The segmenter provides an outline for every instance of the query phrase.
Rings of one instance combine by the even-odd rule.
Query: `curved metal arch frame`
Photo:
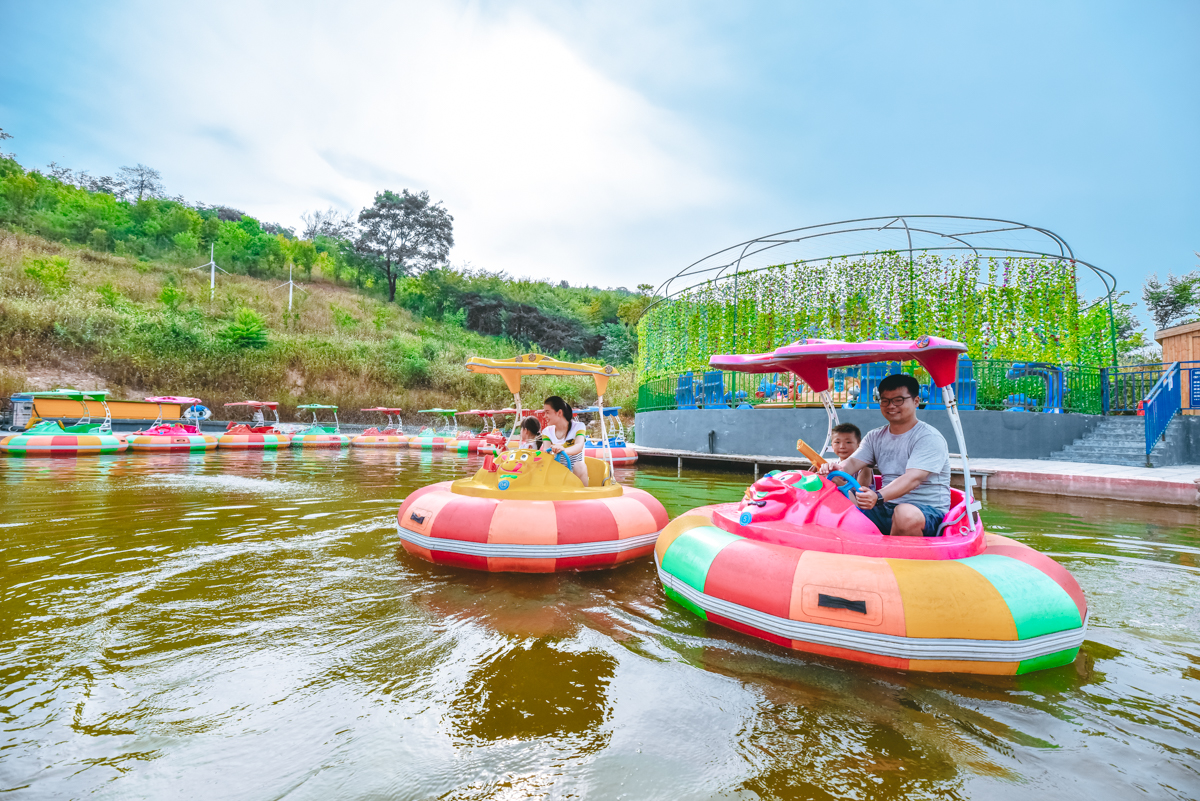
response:
[[[970,252],[980,258],[997,257],[1029,260],[1048,259],[1067,261],[1087,268],[1101,281],[1106,293],[1087,308],[1102,302],[1107,302],[1113,365],[1117,362],[1113,300],[1116,289],[1116,278],[1109,271],[1076,257],[1073,250],[1064,238],[1047,229],[1005,219],[954,215],[889,215],[877,217],[860,218],[800,227],[772,233],[719,250],[694,262],[664,281],[655,291],[657,298],[641,311],[638,321],[652,309],[704,283],[733,279],[735,310],[737,303],[737,285],[739,276],[771,269],[775,264],[742,270],[743,259],[783,246],[838,235],[891,230],[905,233],[909,262],[913,264],[914,252]],[[1044,237],[1052,243],[1046,251],[1006,247],[996,244],[973,242],[968,238],[1013,232],[1030,232]],[[805,264],[847,258],[875,256],[898,251],[893,248],[833,254],[796,260],[787,263]],[[964,232],[937,230],[936,221],[971,221],[993,226]],[[912,233],[926,234],[958,243],[939,247],[913,247]],[[698,278],[710,273],[715,274],[672,291],[670,286],[679,279]],[[711,260],[738,251],[729,261],[697,269]],[[732,268],[732,275],[722,275]]]

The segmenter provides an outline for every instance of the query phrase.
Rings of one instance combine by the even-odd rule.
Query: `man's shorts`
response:
[[[898,503],[884,501],[867,510],[862,510],[864,515],[885,535],[891,535],[893,513]],[[910,504],[919,509],[924,516],[925,521],[922,535],[928,537],[937,536],[938,529],[944,518],[944,513],[926,504]]]

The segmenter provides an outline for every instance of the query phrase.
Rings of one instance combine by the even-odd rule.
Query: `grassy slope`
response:
[[[57,373],[103,381],[116,397],[135,398],[156,394],[195,395],[217,410],[222,403],[250,398],[281,401],[283,419],[293,419],[293,405],[305,402],[337,403],[345,420],[369,420],[358,408],[390,404],[409,410],[438,406],[462,409],[508,405],[512,401],[499,378],[471,375],[461,367],[468,355],[510,357],[521,351],[511,340],[479,335],[454,325],[415,318],[405,310],[315,277],[307,293],[297,292],[294,319],[287,319],[287,288],[272,291],[276,282],[218,274],[216,298],[209,303],[208,273],[168,262],[143,262],[0,229],[0,398],[29,387],[35,376]],[[256,310],[269,326],[269,345],[262,350],[232,348],[217,336],[242,306]],[[549,377],[527,381],[522,392],[527,403],[557,393],[574,403],[595,401],[594,388],[588,380]],[[56,257],[68,260],[66,287],[53,287],[26,274],[27,268]],[[606,402],[620,403],[632,415],[636,387],[630,366],[611,384]],[[174,282],[187,297],[175,312],[159,301],[165,285]]]

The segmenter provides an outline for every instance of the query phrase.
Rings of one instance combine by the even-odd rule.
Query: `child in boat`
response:
[[[540,425],[535,417],[525,417],[521,424],[520,431],[520,442],[518,447],[540,449],[543,443],[543,438],[541,435]]]
[[[548,450],[554,453],[564,453],[571,462],[571,469],[582,482],[584,486],[588,486],[588,477],[583,453],[586,442],[586,428],[582,423],[574,419],[572,408],[560,396],[550,396],[544,401],[545,418],[548,424],[542,433],[547,441],[542,450]]]
[[[861,430],[855,425],[851,423],[841,423],[832,428],[831,448],[840,461],[850,458],[859,448],[862,438]],[[868,465],[859,470],[855,477],[859,484],[867,488],[874,488],[874,470]]]

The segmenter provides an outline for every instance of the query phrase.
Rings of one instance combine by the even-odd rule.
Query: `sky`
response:
[[[140,162],[158,168],[171,195],[232,206],[263,220],[299,227],[304,211],[329,207],[356,213],[381,189],[426,190],[456,218],[451,264],[603,287],[656,283],[715,250],[773,231],[843,219],[894,214],[961,214],[1017,220],[1056,231],[1081,258],[1109,270],[1135,299],[1147,274],[1186,273],[1200,260],[1200,2],[1176,2],[791,2],[773,3],[529,0],[513,2],[241,2],[171,3],[113,0],[103,3],[0,1],[0,127],[15,137],[4,144],[27,168],[56,163],[100,175]]]

